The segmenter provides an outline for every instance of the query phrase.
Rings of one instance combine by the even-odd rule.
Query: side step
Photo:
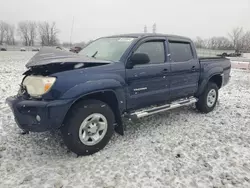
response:
[[[196,98],[192,97],[191,98],[179,100],[174,102],[170,104],[166,104],[161,106],[153,107],[149,109],[137,111],[134,112],[129,115],[131,119],[132,118],[140,118],[154,114],[161,112],[167,111],[172,109],[180,107],[189,105],[197,102],[198,100]]]

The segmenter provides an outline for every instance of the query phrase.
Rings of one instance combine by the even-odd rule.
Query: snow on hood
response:
[[[26,65],[27,68],[39,66],[43,65],[54,64],[61,63],[59,64],[70,63],[102,63],[112,63],[109,61],[101,60],[79,55],[65,50],[62,50],[51,47],[44,47],[30,59]]]

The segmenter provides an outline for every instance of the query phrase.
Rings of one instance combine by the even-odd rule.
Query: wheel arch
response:
[[[208,83],[208,82],[212,82],[216,84],[220,90],[221,86],[222,88],[223,82],[223,76],[221,72],[217,72],[213,74],[205,79],[203,79],[199,85],[198,91],[196,92],[195,96],[197,96],[201,95],[205,88]]]
[[[222,87],[223,80],[223,76],[220,74],[216,74],[212,76],[211,76],[208,81],[208,82],[212,82],[216,84],[219,89]]]
[[[82,95],[77,98],[73,101],[66,114],[63,121],[64,123],[64,121],[70,113],[71,109],[80,102],[84,100],[92,99],[99,100],[109,105],[113,112],[114,112],[116,124],[115,126],[115,130],[118,134],[123,135],[124,135],[124,129],[121,116],[123,111],[125,108],[125,101],[122,96],[121,96],[111,89],[105,89],[107,90],[102,90],[89,93]]]

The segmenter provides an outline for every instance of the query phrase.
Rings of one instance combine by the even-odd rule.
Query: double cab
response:
[[[79,155],[87,155],[95,153],[106,146],[115,130],[123,136],[124,132],[123,117],[134,118],[140,118],[150,115],[186,105],[195,104],[197,109],[204,114],[214,110],[217,102],[219,89],[228,83],[230,76],[231,64],[228,59],[219,57],[199,58],[193,42],[189,38],[178,36],[159,34],[144,34],[128,34],[104,37],[98,39],[90,43],[77,54],[60,49],[44,47],[30,59],[26,66],[28,69],[24,74],[18,94],[7,98],[7,102],[13,111],[17,125],[24,131],[40,132],[60,129],[65,143],[70,150]]]

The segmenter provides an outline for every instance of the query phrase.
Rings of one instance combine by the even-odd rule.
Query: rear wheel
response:
[[[218,99],[218,86],[214,83],[213,82],[209,82],[203,93],[199,96],[198,102],[196,104],[196,108],[200,111],[204,113],[208,113],[212,111],[215,107]]]
[[[61,129],[62,135],[63,135],[63,139],[67,147],[73,152],[79,155],[89,155],[99,151],[105,147],[111,138],[114,131],[114,121],[115,121],[113,112],[109,106],[105,103],[101,101],[95,100],[87,100],[78,103],[73,107],[67,116],[64,125]]]

